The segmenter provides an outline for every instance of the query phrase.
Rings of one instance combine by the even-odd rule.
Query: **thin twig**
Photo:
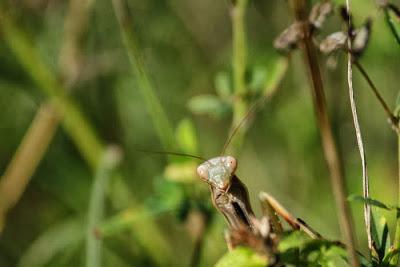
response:
[[[389,119],[391,124],[396,130],[397,132],[399,129],[398,124],[398,120],[389,107],[379,92],[379,91],[359,61],[355,60],[353,62],[354,64],[360,72],[367,82],[375,95],[383,108]]]
[[[305,0],[292,0],[293,7],[296,20],[303,25],[304,35],[302,42],[306,65],[307,65],[312,82],[314,104],[316,111],[317,120],[320,131],[325,158],[327,162],[330,173],[331,183],[338,211],[338,215],[341,229],[343,236],[348,247],[351,265],[355,267],[359,266],[359,262],[357,256],[355,246],[355,236],[350,209],[347,201],[345,183],[342,167],[337,150],[337,146],[333,137],[332,130],[327,111],[325,96],[322,79],[316,54],[316,51],[311,38],[311,34],[307,15],[308,13],[306,2]]]
[[[363,195],[365,199],[369,198],[369,181],[366,156],[363,143],[361,130],[358,119],[357,109],[355,101],[354,94],[352,72],[352,67],[353,57],[351,52],[352,50],[352,41],[349,35],[347,39],[348,49],[348,63],[347,74],[349,95],[352,114],[356,135],[357,143],[360,155],[362,167],[363,187]],[[368,203],[364,203],[364,217],[366,229],[368,243],[368,247],[372,253],[373,247],[371,227],[371,208]],[[349,0],[346,0],[347,8],[347,13],[350,14],[350,5]],[[350,29],[351,22],[351,18],[349,15],[348,25],[348,29]]]

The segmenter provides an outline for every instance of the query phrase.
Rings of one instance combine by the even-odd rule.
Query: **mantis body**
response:
[[[314,239],[322,238],[320,235],[303,221],[292,216],[278,201],[268,194],[263,192],[260,193],[260,199],[262,203],[264,213],[264,217],[260,220],[256,218],[250,204],[248,190],[244,183],[242,183],[235,173],[237,166],[237,160],[231,156],[219,156],[206,161],[199,165],[197,169],[197,173],[201,179],[210,185],[211,195],[214,206],[225,218],[228,224],[231,235],[227,237],[228,247],[233,248],[241,243],[250,241],[258,247],[258,250],[271,255],[271,250],[270,246],[275,242],[283,230],[281,223],[277,215],[278,214],[294,229],[300,229]],[[233,237],[237,240],[232,240],[232,234],[237,236],[237,233],[241,233],[239,237]]]

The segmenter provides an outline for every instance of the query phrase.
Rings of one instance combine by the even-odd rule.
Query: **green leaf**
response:
[[[400,24],[399,19],[394,11],[388,8],[385,8],[384,10],[386,22],[389,27],[390,30],[398,44],[400,44]]]
[[[264,258],[260,256],[250,249],[248,248],[243,247],[239,247],[235,249],[234,250],[227,253],[219,260],[215,266],[216,267],[263,267],[267,266],[267,260]]]
[[[390,240],[389,230],[387,222],[385,217],[380,214],[379,210],[373,208],[372,213],[372,226],[371,224],[372,232],[372,236],[375,246],[377,250],[376,252],[379,260],[381,262],[387,253],[389,253],[390,245],[391,241]]]
[[[303,247],[302,246],[307,243],[306,242],[310,241],[310,239],[304,232],[300,231],[292,231],[285,236],[283,237],[278,246],[278,250],[282,253],[290,249]]]
[[[232,88],[232,83],[230,75],[226,72],[220,72],[215,76],[214,83],[215,89],[217,93],[221,99],[226,99],[230,97],[233,91]]]
[[[189,110],[195,114],[200,115],[208,115],[214,118],[220,118],[229,112],[231,108],[230,107],[227,103],[222,102],[217,96],[213,95],[198,95],[200,96],[196,96],[189,100],[188,105]]]
[[[191,119],[187,118],[181,120],[178,125],[175,132],[177,143],[182,151],[185,153],[192,154],[196,155],[198,152],[198,146],[197,141],[196,130],[194,125]]]
[[[380,266],[391,266],[390,263],[393,258],[394,256],[395,258],[395,256],[400,254],[400,250],[393,249],[389,251],[385,256],[382,262],[382,265]]]
[[[263,95],[267,95],[273,92],[278,87],[285,75],[287,71],[288,67],[288,59],[285,57],[279,57],[279,58],[275,60],[272,69],[270,70],[263,86],[263,91],[264,89]]]
[[[397,208],[396,207],[390,206],[383,203],[377,200],[369,198],[364,198],[363,196],[355,195],[351,195],[348,197],[348,201],[356,201],[364,203],[380,208],[388,210],[392,210]]]
[[[64,250],[72,246],[74,246],[83,241],[85,230],[85,224],[81,221],[77,219],[69,219],[52,227],[46,231],[36,239],[24,253],[18,262],[17,267],[38,267],[43,266],[48,263],[57,255],[64,252]]]
[[[267,69],[265,66],[256,66],[251,70],[250,74],[250,78],[248,84],[250,90],[256,93],[257,93],[263,90],[264,88],[265,83],[267,79],[268,70]]]

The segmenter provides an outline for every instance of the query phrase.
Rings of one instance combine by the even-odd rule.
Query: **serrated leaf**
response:
[[[216,267],[263,267],[267,266],[267,259],[264,258],[260,256],[250,249],[248,248],[243,247],[239,247],[227,253],[219,260],[215,266]]]
[[[191,119],[187,118],[181,120],[178,125],[175,132],[177,143],[182,151],[185,153],[192,154],[196,155],[198,152],[198,146],[197,141],[196,130],[194,125]]]
[[[219,118],[226,114],[230,111],[230,106],[219,99],[217,96],[213,95],[198,95],[200,96],[196,96],[189,100],[188,105],[189,110],[195,114],[200,115],[208,115],[213,117],[214,118]]]
[[[230,75],[226,72],[220,72],[215,76],[214,83],[215,89],[220,98],[225,99],[232,95],[232,91],[233,93],[232,87],[232,83]]]

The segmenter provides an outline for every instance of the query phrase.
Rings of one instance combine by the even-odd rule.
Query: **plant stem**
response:
[[[235,97],[235,101],[233,105],[233,119],[230,133],[232,134],[235,129],[246,115],[248,106],[244,98],[246,94],[247,90],[245,78],[245,74],[247,63],[247,51],[245,25],[245,15],[247,4],[247,0],[237,0],[232,6],[231,10],[232,32],[232,49],[233,51],[232,56],[233,84]],[[235,133],[236,135],[234,140],[232,143],[232,149],[233,153],[237,153],[243,141],[245,132],[247,127],[243,125],[240,130]]]
[[[346,197],[345,181],[341,164],[337,150],[337,146],[334,139],[331,126],[328,115],[325,96],[322,79],[316,54],[316,51],[312,41],[307,15],[308,9],[305,0],[292,0],[292,5],[294,12],[297,21],[303,25],[304,37],[302,41],[302,46],[304,53],[306,63],[312,83],[313,100],[318,124],[321,136],[325,159],[329,169],[332,187],[338,212],[340,227],[346,244],[348,248],[351,266],[356,267],[360,265],[357,257],[355,246],[355,239],[350,209]]]
[[[173,129],[160,102],[155,93],[147,72],[136,41],[135,34],[132,28],[132,22],[126,0],[112,0],[115,13],[120,26],[120,29],[125,47],[134,73],[137,79],[139,87],[143,96],[160,140],[164,148],[168,150],[172,150],[176,147]]]
[[[56,132],[59,121],[59,117],[56,113],[51,104],[47,103],[41,106],[36,115],[13,157],[0,180],[0,234],[5,223],[7,213],[19,200],[26,188],[32,176],[44,155]]]
[[[400,213],[399,209],[397,209],[396,216],[396,225],[395,236],[393,244],[393,249],[395,250],[399,250],[400,248]],[[397,139],[398,145],[397,143],[398,155],[398,207],[400,204],[400,133],[398,133],[397,135]],[[398,266],[399,258],[399,256],[396,252],[396,255],[392,258],[391,262],[391,266]]]
[[[375,95],[383,108],[389,119],[393,127],[398,130],[399,128],[398,124],[398,120],[386,103],[383,98],[380,94],[379,91],[359,61],[355,60],[353,63],[357,68],[365,79],[369,85]]]
[[[347,55],[348,53],[347,70],[348,88],[351,110],[352,112],[353,122],[356,134],[356,138],[360,156],[361,160],[362,169],[363,193],[364,198],[367,199],[369,198],[369,180],[367,166],[367,161],[363,143],[362,135],[357,112],[357,107],[355,101],[353,83],[353,76],[352,65],[354,61],[352,53],[352,40],[350,34],[352,22],[351,21],[351,16],[349,15],[347,23],[347,30],[348,34],[347,43]],[[370,251],[370,255],[374,255],[377,251],[376,247],[373,242],[372,236],[371,219],[371,207],[368,203],[364,203],[363,207],[364,209],[364,218],[366,230],[367,235],[368,247]],[[346,0],[347,14],[351,14],[350,5],[350,1]]]
[[[86,267],[101,267],[102,259],[102,240],[97,238],[94,233],[94,228],[103,221],[104,213],[104,205],[106,194],[106,190],[113,171],[121,159],[121,152],[118,148],[110,147],[105,150],[105,151],[102,159],[96,172],[92,187],[89,204],[88,213],[88,219],[86,237]]]

